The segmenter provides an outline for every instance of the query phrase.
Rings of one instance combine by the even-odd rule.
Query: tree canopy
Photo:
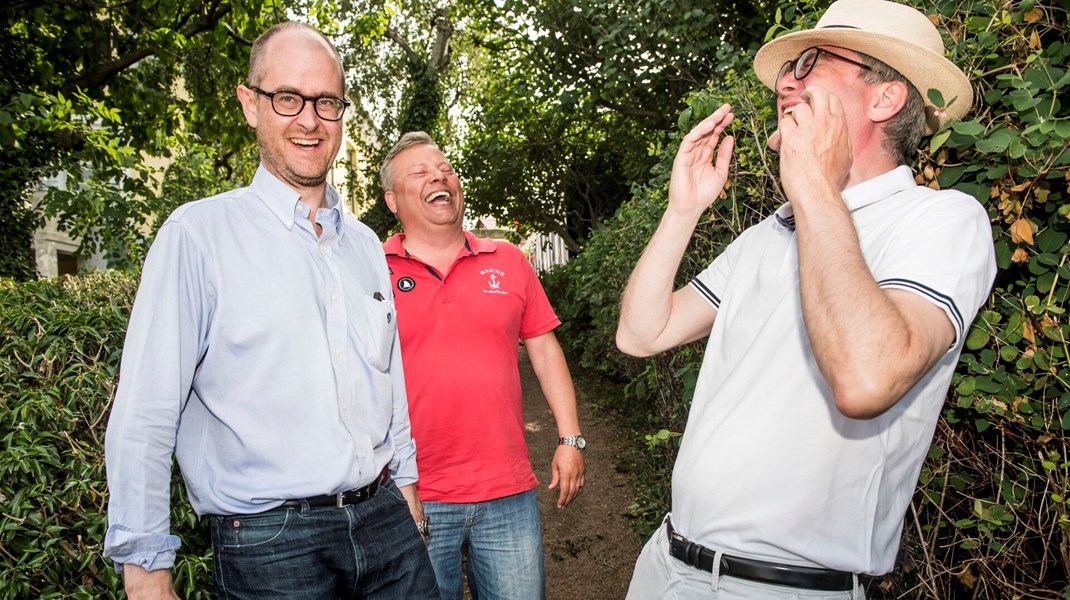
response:
[[[82,239],[85,252],[103,250],[113,265],[132,266],[140,260],[146,219],[156,212],[161,173],[151,165],[190,154],[211,158],[214,187],[243,167],[239,151],[252,138],[232,105],[234,86],[243,79],[249,43],[272,19],[284,19],[276,6],[255,0],[234,4],[221,0],[166,0],[158,2],[89,3],[10,3],[0,10],[0,57],[0,176],[4,219],[35,226],[41,213],[60,217],[62,226]],[[60,173],[65,177],[47,190],[42,206],[28,217],[29,194],[43,179]],[[18,235],[3,241],[17,249],[29,247],[29,235]]]
[[[773,11],[763,2],[692,2],[688,0],[585,0],[580,2],[556,0],[509,0],[490,18],[482,19],[478,42],[486,51],[484,86],[469,93],[475,123],[466,140],[462,165],[472,211],[494,215],[520,229],[558,233],[575,253],[581,249],[585,239],[629,197],[631,184],[643,180],[654,162],[654,149],[673,125],[687,95],[713,77],[739,65],[743,51],[761,42]]]
[[[60,226],[83,239],[83,252],[104,251],[112,266],[137,266],[156,219],[181,202],[241,184],[256,164],[251,135],[233,101],[233,88],[243,80],[250,41],[272,23],[293,18],[312,23],[334,39],[347,63],[349,94],[359,102],[360,119],[352,139],[365,159],[364,186],[349,186],[356,205],[369,208],[362,217],[382,235],[395,224],[383,205],[375,170],[387,148],[405,131],[426,130],[454,157],[464,177],[471,215],[492,215],[519,231],[559,232],[573,251],[615,210],[654,162],[650,151],[671,127],[687,93],[739,62],[740,51],[759,42],[770,20],[768,4],[744,0],[697,4],[689,0],[506,0],[458,0],[445,6],[426,0],[384,3],[374,0],[304,1],[140,0],[117,4],[15,3],[0,10],[5,35],[0,43],[0,167],[8,205],[2,226],[9,248],[0,272],[27,276],[29,233],[45,215],[60,217]],[[43,179],[59,174],[66,176],[49,187],[41,206],[27,208],[29,195]]]

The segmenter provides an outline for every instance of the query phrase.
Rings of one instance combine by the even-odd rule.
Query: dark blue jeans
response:
[[[321,507],[279,508],[253,515],[212,515],[211,520],[215,580],[218,597],[223,600],[373,599],[378,600],[439,599],[439,594],[434,573],[425,545],[417,531],[406,502],[394,483],[390,481],[372,498],[362,503],[341,508]]]

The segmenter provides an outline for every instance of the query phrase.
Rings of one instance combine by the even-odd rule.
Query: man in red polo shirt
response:
[[[459,600],[463,596],[462,547],[468,545],[467,576],[474,597],[526,600],[545,598],[541,528],[535,493],[538,482],[532,470],[526,443],[518,365],[518,342],[522,339],[558,427],[559,444],[553,459],[550,489],[559,489],[557,507],[569,505],[584,485],[584,439],[580,433],[573,386],[565,358],[552,330],[560,324],[529,262],[519,249],[506,242],[478,238],[463,230],[464,201],[460,183],[448,160],[425,132],[406,133],[387,155],[380,172],[388,208],[399,218],[404,231],[388,240],[384,246],[394,288],[413,438],[417,444],[418,494],[434,531],[428,538],[428,549],[444,600]]]

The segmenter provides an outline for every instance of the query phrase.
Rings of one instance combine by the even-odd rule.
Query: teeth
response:
[[[441,198],[449,200],[449,193],[446,191],[440,191],[432,194],[425,198],[425,203],[431,203]]]
[[[295,139],[290,140],[297,145],[308,146],[316,146],[319,144],[319,140]]]

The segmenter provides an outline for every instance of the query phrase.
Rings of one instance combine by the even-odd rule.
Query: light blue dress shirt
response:
[[[169,532],[169,488],[173,454],[177,457],[193,508],[199,514],[249,514],[271,509],[286,500],[340,492],[367,485],[387,466],[399,487],[416,482],[415,444],[411,438],[397,330],[388,271],[380,242],[370,229],[341,211],[337,192],[328,185],[327,205],[315,214],[323,233],[318,239],[299,195],[260,165],[251,186],[184,205],[166,219],[148,255],[127,332],[117,392],[107,431],[106,450],[110,502],[104,553],[118,565],[131,562],[150,570],[172,566],[180,540]]]

